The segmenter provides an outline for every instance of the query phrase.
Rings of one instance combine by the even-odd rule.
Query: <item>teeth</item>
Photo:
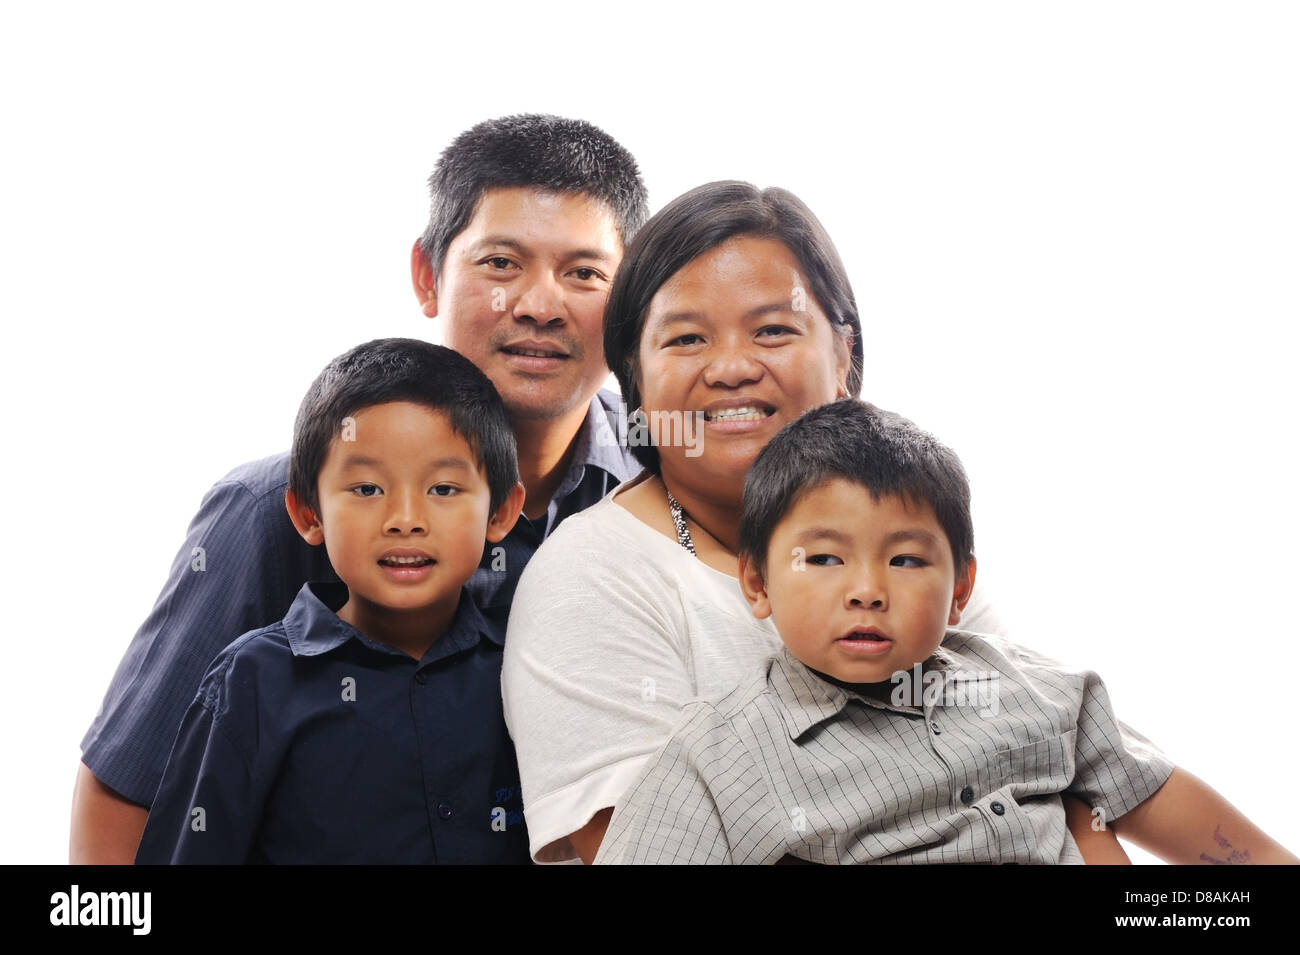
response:
[[[545,351],[532,349],[512,348],[507,350],[513,354],[531,357],[540,357],[544,358],[557,357],[561,357],[558,353],[550,351]]]
[[[744,406],[705,413],[705,418],[710,421],[741,420],[758,420],[767,416],[766,412],[754,406]]]
[[[387,564],[406,565],[423,564],[431,559],[423,557],[389,557],[383,559],[382,562]]]

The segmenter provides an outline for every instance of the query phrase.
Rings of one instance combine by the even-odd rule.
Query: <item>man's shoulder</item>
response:
[[[256,499],[270,494],[282,497],[288,482],[290,452],[286,451],[239,465],[228,472],[214,484],[214,488],[226,486],[241,487]]]

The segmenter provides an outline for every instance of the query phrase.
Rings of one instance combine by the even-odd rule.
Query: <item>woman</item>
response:
[[[784,425],[812,407],[860,391],[863,362],[862,331],[847,274],[829,237],[807,207],[789,192],[724,181],[699,187],[666,206],[638,233],[618,271],[605,312],[605,353],[632,413],[628,440],[645,470],[598,504],[565,522],[538,551],[523,575],[512,606],[503,671],[506,716],[517,750],[534,859],[593,859],[614,806],[673,727],[681,707],[691,698],[724,693],[781,644],[769,620],[754,619],[738,585],[736,547],[745,475],[761,448]],[[1000,630],[977,586],[961,627],[988,633]],[[1070,826],[1086,855],[1087,809],[1077,802]]]

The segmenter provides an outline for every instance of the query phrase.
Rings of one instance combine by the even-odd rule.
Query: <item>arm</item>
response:
[[[148,806],[154,798],[179,724],[213,658],[240,634],[280,619],[305,580],[330,574],[327,560],[300,541],[281,502],[286,455],[237,468],[208,492],[173,563],[170,575],[153,609],[127,649],[96,718],[82,742],[83,756],[73,800],[69,858],[77,864],[128,862],[136,852]]]
[[[148,816],[148,809],[131,802],[101,783],[84,763],[79,763],[73,799],[69,854],[69,862],[74,865],[98,864],[111,865],[128,865],[132,863]]]
[[[1087,865],[1130,865],[1131,861],[1112,828],[1097,824],[1097,818],[1086,804],[1069,794],[1063,794],[1062,798],[1066,813],[1067,827]]]
[[[149,814],[135,859],[137,864],[239,864],[247,862],[262,815],[263,795],[252,767],[253,762],[244,745],[235,742],[241,736],[236,728],[229,728],[222,714],[231,712],[222,702],[226,668],[214,669],[212,687],[206,683],[184,717],[161,784]],[[256,699],[248,695],[235,704],[239,716],[258,726]],[[245,675],[239,683],[246,687],[253,684]]]
[[[593,864],[609,826],[614,810],[612,806],[598,811],[594,817],[583,827],[570,835],[570,840],[581,861],[587,865]]]
[[[1172,864],[1300,864],[1300,859],[1269,837],[1215,791],[1195,776],[1181,769],[1175,769],[1166,782],[1156,792],[1112,824],[1119,835]]]

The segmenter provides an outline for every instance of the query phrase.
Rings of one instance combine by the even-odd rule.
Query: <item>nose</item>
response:
[[[759,346],[749,340],[748,336],[732,335],[719,337],[710,349],[707,358],[707,364],[702,379],[707,385],[734,388],[756,382],[763,377],[764,367],[756,353]]]
[[[565,311],[563,291],[550,269],[532,269],[519,279],[523,284],[513,309],[513,317],[519,321],[532,323],[542,327],[563,324],[565,320]]]
[[[389,506],[384,526],[384,534],[397,536],[420,535],[426,533],[427,529],[422,507],[423,495],[417,488],[404,491],[395,491],[388,495]]]
[[[859,572],[845,595],[846,608],[856,610],[861,609],[888,610],[888,595],[882,574],[873,569],[866,569]]]

